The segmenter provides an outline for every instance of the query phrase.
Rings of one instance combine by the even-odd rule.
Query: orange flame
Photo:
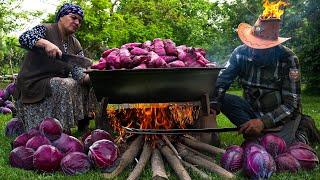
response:
[[[275,2],[277,1],[271,2],[268,1],[270,0],[263,0],[263,5],[264,9],[263,13],[261,17],[264,19],[269,19],[273,18],[280,19],[280,17],[284,12],[284,10],[280,8],[282,8],[288,5],[287,3],[280,0],[281,1]]]
[[[185,128],[189,125],[192,125],[197,118],[198,120],[200,106],[196,106],[193,104],[183,104],[161,103],[155,103],[151,104],[132,104],[126,107],[120,105],[119,107],[114,106],[107,109],[108,118],[111,125],[114,131],[118,132],[121,140],[126,135],[124,130],[123,130],[122,126],[133,128],[148,129],[164,129],[181,128]],[[146,139],[152,141],[158,138],[155,136],[146,136]]]

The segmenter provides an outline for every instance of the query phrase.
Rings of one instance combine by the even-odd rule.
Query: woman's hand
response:
[[[36,46],[39,47],[40,47],[44,48],[48,56],[54,58],[61,57],[62,55],[62,51],[54,44],[47,40],[43,39],[39,39],[36,43]]]
[[[48,56],[53,58],[60,57],[62,56],[62,52],[61,51],[57,46],[50,42],[45,46],[45,50]]]

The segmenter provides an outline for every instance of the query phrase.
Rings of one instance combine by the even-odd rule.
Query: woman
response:
[[[88,88],[85,84],[89,82],[89,76],[82,72],[85,69],[78,66],[72,66],[56,59],[62,56],[62,53],[66,53],[83,56],[83,51],[79,41],[75,38],[74,34],[79,28],[84,16],[83,11],[80,6],[66,3],[61,7],[56,16],[56,23],[36,26],[32,29],[25,32],[20,36],[19,40],[20,44],[28,50],[17,79],[17,87],[14,95],[17,100],[17,115],[24,123],[26,130],[36,127],[44,117],[53,117],[59,120],[66,132],[70,132],[70,128],[74,126],[77,121],[84,120],[88,120]]]

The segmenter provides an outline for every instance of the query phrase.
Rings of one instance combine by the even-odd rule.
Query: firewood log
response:
[[[166,159],[167,161],[174,170],[177,175],[178,175],[179,179],[184,180],[191,180],[191,178],[179,159],[178,158],[168,146],[164,145],[163,145],[159,147],[162,154]]]
[[[140,175],[150,158],[151,154],[151,146],[146,142],[145,141],[143,148],[143,149],[138,162],[137,164],[127,179],[128,180],[134,180],[138,179]]]
[[[153,175],[152,174],[152,179],[155,180],[161,180],[168,179],[168,175],[167,177],[162,157],[158,149],[157,148],[153,150],[151,158],[151,163]]]
[[[140,149],[144,141],[143,136],[138,136],[130,145],[128,148],[121,157],[118,166],[110,173],[103,173],[103,176],[108,179],[113,179],[117,176],[131,163],[132,163],[139,152]]]

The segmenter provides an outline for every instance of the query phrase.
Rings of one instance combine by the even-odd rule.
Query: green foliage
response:
[[[320,85],[320,77],[318,73],[320,69],[320,36],[319,32],[320,27],[320,23],[318,19],[320,18],[320,3],[316,0],[307,0],[303,1],[299,0],[290,0],[290,6],[285,9],[285,13],[282,17],[282,24],[281,37],[291,37],[291,40],[287,41],[285,45],[291,48],[297,55],[299,59],[302,72],[302,78],[303,82],[307,84],[306,89],[307,91],[311,91],[319,93]]]
[[[81,5],[85,13],[85,19],[80,29],[76,34],[84,49],[86,56],[96,60],[100,57],[102,51],[107,48],[119,47],[123,44],[130,42],[142,42],[156,38],[170,38],[178,45],[185,44],[189,46],[201,47],[206,50],[208,59],[216,61],[221,65],[228,60],[229,56],[235,47],[242,44],[237,35],[236,29],[241,22],[253,24],[263,11],[262,0],[246,0],[216,1],[212,2],[207,0],[76,0],[72,1],[66,0],[62,0],[58,8],[65,2],[70,2]],[[320,77],[318,74],[320,66],[320,40],[319,29],[320,3],[316,0],[289,0],[290,6],[286,7],[282,25],[281,37],[292,37],[292,39],[284,44],[292,49],[298,55],[301,65],[303,82],[307,84],[307,90],[320,90]],[[8,64],[4,57],[8,56],[10,44],[6,45],[4,43],[8,32],[13,29],[18,27],[16,19],[21,17],[26,18],[27,14],[21,13],[13,13],[12,9],[19,8],[19,1],[8,0],[0,4],[0,27],[4,27],[0,34],[0,64],[1,70]],[[55,14],[51,14],[44,22],[54,22]],[[18,61],[21,55],[13,55],[14,62]],[[11,50],[20,54],[22,50],[17,50],[14,48]]]
[[[9,33],[15,30],[21,28],[21,22],[25,20],[31,20],[34,16],[38,16],[42,13],[36,12],[19,12],[18,10],[20,7],[22,1],[20,0],[16,1],[12,0],[0,0],[0,28],[1,26],[0,33],[0,74],[11,74],[12,72],[16,73],[19,71],[19,67],[22,60],[24,51],[17,46],[19,45],[17,37],[15,37]],[[21,21],[17,21],[18,18]]]
[[[0,57],[0,65],[1,69],[0,70],[0,74],[7,74],[16,73],[19,71],[19,67],[21,62],[23,58],[24,51],[23,49],[19,47],[19,44],[17,39],[18,38],[14,37],[7,36],[3,38],[3,45],[1,51],[4,55],[1,59]]]

